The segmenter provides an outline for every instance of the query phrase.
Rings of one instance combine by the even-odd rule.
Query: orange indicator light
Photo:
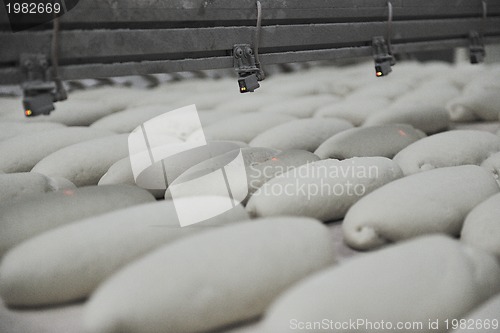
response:
[[[28,109],[29,110],[25,110],[25,115],[27,116],[31,116],[32,115],[32,111]]]

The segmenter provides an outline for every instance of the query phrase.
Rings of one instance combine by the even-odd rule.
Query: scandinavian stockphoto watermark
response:
[[[195,172],[182,182],[172,182],[178,175],[179,165],[186,161],[186,153],[194,151],[195,155],[200,154],[211,158],[211,147],[207,144],[198,113],[195,104],[167,112],[147,121],[132,131],[128,138],[128,143],[131,166],[135,182],[138,186],[151,190],[169,190],[181,226],[186,226],[202,222],[221,214],[233,208],[244,200],[248,193],[246,171],[241,150],[236,151],[231,159],[227,163]],[[215,195],[227,199],[216,207],[206,206],[206,196]],[[190,196],[190,201],[178,199]]]
[[[366,194],[367,191],[366,184],[379,177],[379,168],[375,165],[356,165],[354,160],[323,164],[317,162],[311,163],[307,163],[298,167],[275,165],[267,165],[263,168],[254,165],[250,165],[249,180],[249,185],[252,190],[260,189],[260,195],[267,196],[297,196],[305,198],[309,200],[316,196],[355,196],[360,197]],[[262,179],[270,179],[273,178],[277,180],[262,186]]]

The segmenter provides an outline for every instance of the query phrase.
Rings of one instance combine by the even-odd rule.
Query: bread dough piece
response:
[[[6,173],[21,172],[25,172],[29,171],[41,160],[47,156],[58,150],[71,145],[101,137],[112,135],[112,132],[82,127],[73,127],[69,128],[64,128],[24,135],[11,138],[0,142],[0,170]]]
[[[345,100],[338,102],[331,103],[320,108],[314,113],[314,117],[321,118],[331,118],[329,117],[344,119],[356,126],[361,126],[366,119],[371,115],[384,110],[388,108],[390,104],[388,99],[382,98],[370,98],[368,99],[359,99]]]
[[[103,281],[128,263],[163,245],[168,244],[178,239],[234,222],[249,219],[243,207],[239,206],[202,223],[185,227],[180,226],[173,201],[160,201],[130,207],[93,217],[51,230],[24,242],[7,253],[2,260],[0,268],[0,293],[4,302],[11,306],[28,306],[51,305],[85,298]],[[209,206],[225,207],[227,199],[219,197],[205,197],[203,202]],[[183,198],[177,200],[189,203],[193,198]],[[193,204],[201,203],[198,199]]]
[[[70,98],[68,100],[57,103],[55,103],[55,110],[48,115],[42,115],[32,119],[39,121],[48,121],[60,123],[69,126],[86,126],[121,109],[100,101],[92,100],[74,100]]]
[[[394,157],[394,161],[398,163],[405,174],[408,175],[437,168],[471,164],[475,165],[479,165],[491,155],[496,152],[500,151],[500,138],[491,133],[482,131],[468,130],[456,130],[442,133],[441,133],[422,139],[410,145],[401,151]]]
[[[451,118],[454,121],[464,121],[479,120],[496,121],[500,114],[500,96],[497,91],[485,91],[479,94],[472,95],[463,95],[449,102],[447,108]]]
[[[416,107],[419,109],[433,109],[441,110],[446,107],[447,103],[451,100],[459,96],[461,92],[453,83],[452,81],[444,76],[437,75],[436,78],[430,80],[424,79],[419,87],[411,90],[406,94],[402,95],[393,102],[392,107],[396,110],[400,109],[404,110],[409,107]]]
[[[7,202],[0,206],[0,249],[0,256],[10,248],[29,238],[33,237],[43,232],[74,221],[118,209],[147,202],[154,201],[153,196],[146,191],[135,186],[123,185],[109,185],[107,186],[93,186],[70,190],[66,190],[25,196],[23,201],[12,203]]]
[[[129,107],[138,101],[139,101],[151,98],[154,94],[152,90],[135,89],[126,87],[98,87],[98,88],[82,90],[70,93],[68,100],[85,100],[83,101],[96,100],[102,102],[114,112],[123,110]]]
[[[0,100],[0,117],[7,116],[14,113],[19,113],[23,114],[23,107],[22,98],[18,97],[1,97]]]
[[[119,133],[129,133],[145,122],[151,119],[178,108],[178,106],[162,105],[149,105],[131,108],[130,108],[102,118],[95,122],[90,126],[91,128],[107,130]]]
[[[41,174],[28,172],[29,173],[22,173],[0,174],[0,204],[9,201],[11,202],[21,200],[25,195],[34,194],[38,194],[65,189],[71,189],[76,187],[69,182],[65,184],[62,179],[53,179]]]
[[[313,217],[323,221],[330,221],[343,218],[349,208],[363,196],[383,185],[401,177],[402,173],[398,165],[389,159],[380,157],[368,157],[364,158],[355,158],[343,161],[333,160],[324,160],[304,165],[281,175],[275,177],[262,186],[250,199],[247,205],[247,209],[252,216],[274,216],[278,215],[303,216]]]
[[[482,162],[481,167],[482,167],[486,169],[493,174],[499,185],[500,187],[500,152],[499,152],[492,155],[488,158]]]
[[[205,135],[206,140],[231,140],[236,141],[249,142],[258,135],[268,129],[293,120],[297,118],[284,114],[277,114],[258,112],[251,112],[224,119],[207,126],[200,131],[195,131],[188,140],[190,140],[194,137],[198,137]]]
[[[0,122],[0,141],[8,139],[17,136],[38,132],[49,131],[56,129],[64,128],[63,124],[49,122],[43,123],[21,122],[16,122],[12,121],[10,122]]]
[[[62,177],[68,179],[77,186],[97,185],[98,181],[106,172],[112,164],[128,155],[128,134],[114,135],[75,144],[64,148],[49,155],[36,164],[32,170],[33,171],[52,177]]]
[[[393,158],[397,153],[409,145],[426,136],[422,131],[416,129],[409,125],[395,125],[384,125],[362,128],[355,128],[344,131],[335,135],[321,144],[315,152],[321,159],[331,158],[340,159],[346,159],[354,157],[383,156],[384,157]]]
[[[500,290],[500,267],[493,257],[485,253],[463,245],[459,242],[440,235],[434,235],[413,240],[362,256],[355,258],[340,265],[315,274],[300,282],[280,296],[269,309],[260,331],[266,333],[281,332],[323,332],[324,329],[299,330],[295,326],[300,322],[320,322],[326,318],[328,322],[339,323],[362,320],[357,327],[337,327],[336,332],[395,332],[397,323],[422,323],[422,326],[399,331],[420,332],[447,332],[444,321],[463,317],[470,310]],[[439,329],[429,328],[429,320],[433,321],[439,320]],[[387,324],[380,326],[382,322]]]
[[[245,204],[252,194],[268,181],[277,176],[283,173],[300,166],[318,161],[320,159],[315,154],[301,150],[286,150],[288,151],[281,152],[271,157],[264,161],[251,163],[247,167],[247,174],[249,185],[249,195],[244,202]]]
[[[331,119],[313,118],[311,119],[301,119],[288,122],[265,131],[253,139],[249,144],[252,147],[268,147],[282,150],[295,149],[299,149],[314,152],[319,146],[323,142],[330,137],[340,132],[353,127],[350,123],[344,120],[338,119]]]
[[[415,103],[411,103],[403,107],[398,107],[392,106],[388,109],[375,113],[367,118],[363,125],[364,127],[388,124],[407,124],[421,130],[427,134],[433,134],[447,129],[450,125],[450,121],[448,113],[444,107],[440,107],[425,105],[420,105]]]
[[[190,196],[198,196],[213,195],[226,196],[230,195],[237,201],[243,201],[249,192],[250,183],[249,180],[250,166],[267,161],[275,157],[281,152],[274,149],[266,148],[249,148],[236,149],[197,164],[187,170],[171,183],[169,188],[165,193],[165,199],[172,199],[172,188],[175,194],[175,198]],[[227,183],[221,184],[220,173],[217,171],[223,169],[226,171]],[[229,194],[228,187],[234,193]],[[228,164],[232,166],[227,168]]]
[[[466,216],[476,205],[499,192],[499,188],[491,175],[481,167],[469,165],[454,167],[442,168],[417,174],[400,179],[384,186],[364,197],[353,206],[346,215],[343,224],[344,237],[348,245],[358,250],[368,250],[388,243],[410,238],[420,235],[438,232],[458,236]]]
[[[297,97],[288,99],[281,101],[276,102],[265,106],[260,109],[261,112],[270,113],[275,113],[284,114],[296,117],[303,118],[307,118],[312,117],[316,110],[321,107],[328,104],[334,103],[338,101],[338,97],[327,94],[321,95],[313,95]]]
[[[485,120],[496,121],[500,115],[500,96],[498,92],[500,88],[500,81],[498,77],[500,76],[500,68],[495,70],[484,72],[465,86],[462,95],[450,101],[447,105],[448,110],[452,120],[457,121]]]
[[[473,310],[464,318],[466,320],[465,323],[466,328],[453,330],[452,333],[464,333],[471,332],[472,327],[475,331],[486,332],[492,332],[496,331],[499,327],[500,319],[500,294],[497,294]],[[454,318],[459,320],[456,324],[460,325],[460,318]],[[471,328],[467,328],[470,326],[471,324]],[[488,328],[484,328],[488,325]]]
[[[273,103],[286,100],[289,98],[288,96],[279,94],[263,93],[261,91],[254,94],[243,94],[228,100],[221,100],[221,103],[215,106],[212,110],[223,111],[228,111],[233,112],[236,114],[240,113],[255,112],[259,110],[263,106]]]
[[[500,194],[497,194],[476,206],[466,217],[461,233],[461,240],[470,245],[489,252],[500,258]]]
[[[333,263],[334,257],[333,247],[328,229],[315,220],[303,218],[282,217],[245,222],[192,236],[163,247],[124,268],[100,286],[87,303],[84,315],[84,326],[87,332],[139,332],[143,333],[164,332],[203,332],[256,317],[262,313],[275,297],[300,279]]]

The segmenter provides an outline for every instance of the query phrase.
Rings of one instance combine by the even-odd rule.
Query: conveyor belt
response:
[[[75,79],[223,68],[233,67],[232,49],[235,44],[253,44],[256,19],[255,1],[249,0],[233,1],[229,0],[115,1],[85,0],[61,18],[59,70],[63,79]],[[272,1],[262,0],[262,26],[260,44],[261,64],[267,64],[356,57],[370,55],[372,38],[387,35],[388,1],[376,0],[313,0],[309,1],[291,0]],[[470,31],[483,32],[485,44],[500,42],[500,0],[488,0],[487,5],[487,18],[483,19],[483,0],[416,0],[412,1],[392,0],[393,12],[392,36],[393,53],[436,50],[468,45]],[[5,10],[2,6],[0,10],[0,44],[2,48],[0,55],[0,84],[20,83],[25,79],[19,64],[20,53],[30,52],[43,53],[49,60],[52,35],[51,24],[15,33],[10,32]]]

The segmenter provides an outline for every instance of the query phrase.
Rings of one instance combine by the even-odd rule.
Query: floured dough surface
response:
[[[378,156],[391,158],[404,148],[426,136],[422,131],[416,129],[409,125],[385,125],[362,128],[355,128],[344,131],[333,136],[321,144],[315,152],[320,158],[348,159],[354,157],[361,157]]]
[[[111,135],[113,132],[82,127],[70,127],[40,132],[14,137],[0,142],[0,170],[6,173],[30,171],[39,161],[54,152],[65,147],[81,142],[91,140],[97,138]]]
[[[500,258],[500,194],[496,194],[478,205],[470,212],[465,220],[461,233],[461,240],[470,245],[489,252]]]
[[[11,204],[7,202],[0,207],[0,227],[2,231],[0,235],[0,256],[4,254],[7,250],[25,240],[43,232],[77,220],[133,205],[153,201],[153,196],[146,191],[135,186],[125,185],[110,185],[106,186],[92,186],[71,190],[65,190],[41,194],[35,194],[25,197],[25,200]]]
[[[443,236],[428,236],[383,249],[374,253],[359,257],[335,267],[320,272],[300,282],[280,296],[268,310],[260,331],[265,333],[306,332],[322,332],[322,329],[294,329],[293,323],[309,323],[320,322],[324,319],[342,323],[358,319],[373,323],[389,322],[393,325],[392,329],[380,329],[384,332],[393,331],[398,322],[409,323],[422,322],[422,328],[411,329],[407,331],[437,332],[447,332],[443,320],[463,317],[468,312],[499,291],[500,267],[493,257],[485,253],[463,245],[459,242]],[[343,332],[361,331],[366,332],[374,331],[362,325],[358,329],[338,328],[334,331]],[[440,325],[438,329],[428,328],[429,318],[432,321],[439,320]]]
[[[392,242],[415,237],[419,235],[434,233],[444,233],[458,237],[466,216],[475,206],[500,191],[492,175],[479,166],[468,165],[456,167],[441,168],[405,177],[388,184],[369,194],[356,203],[347,213],[343,223],[344,236],[347,244],[356,249],[367,250]]]
[[[128,136],[127,134],[109,136],[75,144],[64,148],[49,155],[36,164],[32,170],[33,171],[52,177],[61,177],[69,180],[78,187],[82,186],[97,185],[100,179],[114,163],[128,155]]]
[[[408,175],[437,168],[472,164],[479,165],[485,160],[493,154],[500,151],[500,138],[488,132],[473,130],[455,130],[447,132],[436,134],[420,140],[410,145],[401,151],[394,157],[394,161],[398,163],[405,174]]]
[[[251,147],[268,147],[282,150],[293,149],[299,149],[314,152],[319,146],[323,142],[330,137],[338,133],[347,129],[352,128],[351,124],[345,120],[330,118],[320,119],[322,118],[312,118],[310,119],[302,119],[288,122],[265,131],[253,139],[249,144]]]
[[[252,216],[274,216],[285,215],[313,217],[323,221],[330,221],[343,218],[346,213],[353,204],[372,191],[390,182],[402,177],[402,172],[396,163],[389,159],[380,157],[368,157],[364,158],[355,158],[343,161],[333,160],[325,160],[306,164],[279,175],[270,180],[257,190],[250,199],[247,205],[247,209]]]
[[[334,257],[331,239],[327,228],[313,219],[290,217],[282,217],[245,222],[192,236],[163,247],[123,269],[98,288],[86,306],[84,318],[85,329],[90,332],[179,332],[203,332],[256,317],[261,314],[278,295],[300,279],[333,263]]]
[[[248,219],[247,215],[243,207],[239,206],[213,218],[196,225],[185,227],[180,226],[173,201],[159,201],[132,206],[96,216],[48,231],[21,244],[7,253],[0,266],[0,293],[4,302],[11,306],[33,306],[57,304],[87,297],[97,286],[123,266],[159,247],[184,237]],[[218,197],[205,197],[203,202],[207,205],[223,207],[227,199]],[[188,198],[179,201],[192,201]],[[201,200],[192,203],[199,204]]]

